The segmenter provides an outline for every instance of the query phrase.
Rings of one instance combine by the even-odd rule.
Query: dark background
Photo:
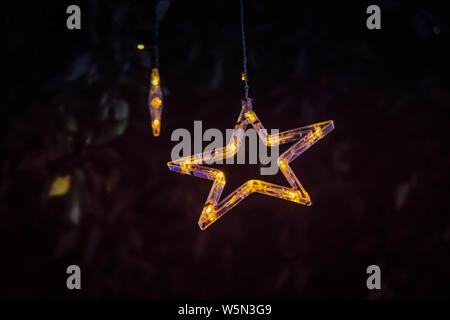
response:
[[[0,295],[5,298],[329,298],[389,299],[450,297],[449,138],[448,129],[449,90],[449,13],[441,3],[429,1],[332,1],[245,1],[249,64],[250,95],[254,100],[254,108],[266,127],[284,130],[332,119],[337,129],[292,163],[292,167],[313,199],[311,208],[261,195],[252,195],[203,232],[196,224],[212,182],[170,172],[166,165],[175,142],[169,141],[174,128],[186,128],[192,132],[194,120],[203,120],[203,128],[231,129],[240,111],[242,55],[238,1],[173,1],[166,14],[155,12],[156,1],[23,2],[7,1],[0,4],[2,38],[1,53],[3,83],[0,98],[2,124],[0,206]],[[146,103],[153,52],[135,50],[138,42],[152,45],[156,13],[162,18],[160,29],[160,76],[165,95],[161,137],[153,138]],[[259,165],[223,165],[227,180],[224,196],[248,179],[258,178]],[[66,267],[72,263],[82,267],[82,291],[69,291],[66,287]],[[366,267],[374,263],[381,267],[382,290],[369,291],[366,287]],[[366,7],[377,3],[382,9],[382,30],[366,29]],[[82,30],[66,29],[66,7],[72,3],[81,6]],[[50,186],[56,177],[70,175],[70,190],[63,196],[49,197]],[[287,185],[281,174],[263,179]]]

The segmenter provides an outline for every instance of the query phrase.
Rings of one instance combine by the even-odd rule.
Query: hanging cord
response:
[[[159,69],[159,47],[158,43],[159,33],[159,26],[160,22],[158,19],[155,23],[154,42],[154,51],[155,63],[155,67]]]
[[[167,11],[170,6],[172,0],[158,0],[158,1],[155,8],[155,14],[154,35],[154,53],[155,67],[159,69],[159,32],[160,24],[164,17]]]
[[[242,42],[243,52],[243,62],[245,89],[245,96],[246,100],[249,100],[248,94],[249,88],[248,83],[247,62],[246,42],[245,40],[244,19],[244,13],[243,0],[240,0],[240,7],[241,27]]]

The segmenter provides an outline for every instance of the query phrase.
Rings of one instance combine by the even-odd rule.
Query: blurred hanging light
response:
[[[159,72],[158,68],[153,68],[151,75],[151,83],[148,101],[148,105],[151,117],[153,134],[156,138],[160,133],[161,123],[161,118],[163,102],[162,92],[160,86],[160,79]]]

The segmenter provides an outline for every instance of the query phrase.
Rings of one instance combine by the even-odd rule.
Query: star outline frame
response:
[[[252,193],[260,193],[305,205],[311,205],[311,198],[298,179],[289,165],[293,161],[314,144],[334,129],[334,122],[331,120],[268,135],[266,130],[253,110],[251,98],[241,100],[241,111],[237,120],[231,137],[228,144],[224,147],[181,158],[167,163],[169,170],[183,174],[191,175],[214,181],[198,221],[199,229],[204,230]],[[220,201],[221,195],[226,183],[223,171],[202,165],[207,161],[213,161],[221,160],[235,156],[239,150],[244,136],[245,131],[249,124],[253,127],[264,144],[271,147],[295,141],[295,143],[278,157],[277,165],[291,187],[287,187],[252,178],[237,188],[226,197]]]

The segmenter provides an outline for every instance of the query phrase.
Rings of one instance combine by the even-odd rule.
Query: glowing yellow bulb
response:
[[[208,223],[208,225],[218,219],[217,218],[217,217],[215,208],[210,204],[208,204],[205,208],[204,206],[203,215],[203,219],[204,223]]]
[[[245,79],[245,74],[243,71],[241,75],[241,80],[244,81],[245,81],[246,77]]]
[[[290,190],[289,195],[291,198],[295,198],[296,197],[296,193],[292,191],[291,192]]]
[[[158,97],[156,97],[152,99],[151,104],[153,107],[157,108],[161,106],[162,102],[162,100]]]
[[[185,160],[187,161],[181,162],[180,161],[180,166],[183,170],[181,171],[184,173],[187,171],[192,169],[192,167],[190,159]]]
[[[322,131],[320,127],[316,127],[315,130],[314,135],[320,138],[322,137]]]
[[[251,192],[255,192],[257,189],[257,185],[256,181],[252,179],[253,180],[249,180],[248,183],[248,188],[249,190],[247,191]]]
[[[278,137],[270,136],[267,140],[267,145],[269,146],[273,146],[279,144],[280,140]]]
[[[250,123],[254,123],[257,119],[257,118],[254,112],[252,111],[247,111],[245,114],[245,115],[247,119]]]
[[[286,168],[286,162],[283,160],[279,160],[278,165],[279,163],[279,167],[283,169]]]
[[[160,124],[161,124],[159,119],[154,119],[152,122],[153,135],[157,137],[158,135],[159,137],[160,131]]]
[[[160,127],[160,120],[156,119],[155,118],[152,122],[152,128],[155,129],[159,129]]]
[[[300,196],[298,192],[299,191],[286,191],[286,195],[290,198],[291,201],[295,202],[300,203]]]
[[[151,78],[151,82],[153,86],[158,87],[160,83],[159,70],[157,68],[153,68],[152,71]]]
[[[145,49],[145,45],[143,44],[138,44],[137,47],[138,50],[144,50]]]
[[[223,179],[224,178],[224,174],[222,172],[218,172],[216,175],[216,179]]]
[[[225,184],[225,177],[223,173],[224,172],[219,172],[217,173],[216,174],[216,180],[220,185],[224,186]]]

